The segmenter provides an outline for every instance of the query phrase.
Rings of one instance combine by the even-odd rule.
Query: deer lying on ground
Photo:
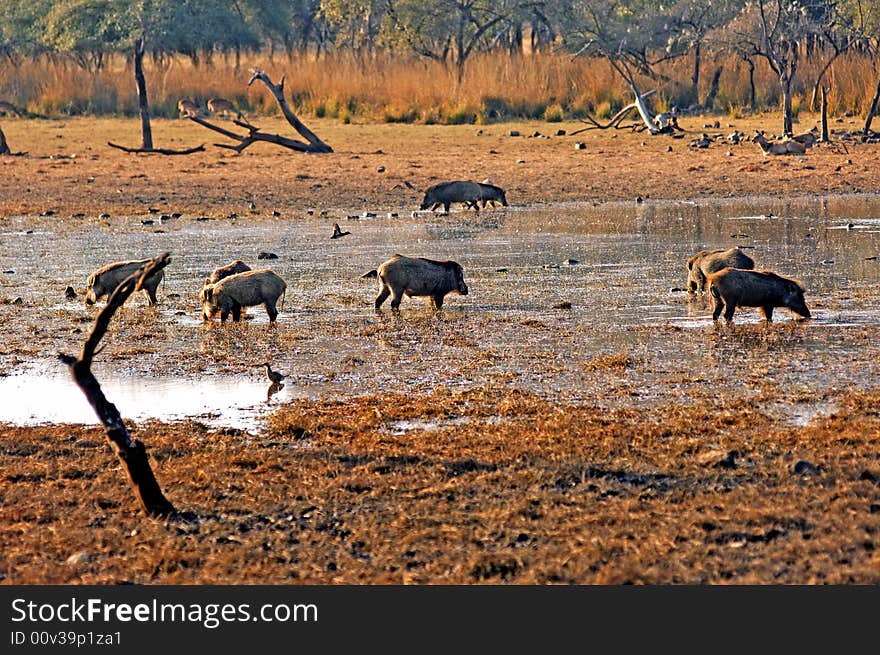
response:
[[[791,140],[801,143],[807,148],[815,146],[819,139],[816,128],[814,126],[810,131],[800,134],[792,136]]]
[[[18,117],[22,117],[22,112],[11,103],[4,101],[0,101],[0,114],[12,115]]]
[[[764,155],[781,155],[792,154],[801,155],[805,154],[806,146],[798,141],[792,140],[777,142],[771,142],[767,140],[762,131],[756,131],[752,141],[758,144],[761,148]]]

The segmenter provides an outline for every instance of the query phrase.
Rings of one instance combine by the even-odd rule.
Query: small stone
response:
[[[145,220],[141,220],[141,224],[146,225],[152,225],[156,222],[155,221],[151,219],[147,219]]]
[[[865,470],[859,475],[859,480],[868,481],[874,483],[878,483],[878,477],[870,471]]]
[[[580,263],[579,260],[578,260],[570,258],[563,260],[562,265],[567,266],[572,266],[576,265]]]
[[[23,299],[20,297],[16,297],[12,302],[11,304],[16,305],[22,305],[23,303]]]
[[[183,215],[179,212],[174,212],[171,214],[171,218],[173,219],[177,219],[181,217]]]
[[[108,213],[103,213],[99,215],[99,219],[106,220],[110,218],[112,216]]]
[[[673,152],[673,149],[671,145],[668,145],[666,149],[666,152]]]
[[[564,136],[566,135],[566,131],[562,129],[558,129],[555,134],[555,136]]]
[[[518,164],[524,164],[525,162],[525,160],[523,159],[519,159],[515,162]]]
[[[91,555],[84,551],[80,551],[69,556],[66,561],[66,564],[70,566],[76,566],[87,563],[91,560]]]
[[[258,255],[258,260],[278,259],[277,254],[270,252],[261,251]]]
[[[198,221],[206,221],[213,220],[211,217],[205,216],[200,216],[195,219]]]
[[[516,130],[510,130],[508,134],[511,137],[516,137],[520,136],[520,132]]]
[[[574,145],[575,149],[580,150],[586,149],[586,144],[582,142],[576,142]]]
[[[735,469],[736,467],[735,459],[737,455],[736,451],[730,450],[724,458],[714,464],[714,467],[719,468],[731,469]]]
[[[541,137],[542,136],[540,132],[538,131],[534,131],[530,136],[533,138]]]
[[[3,274],[7,274],[10,275],[15,274],[15,270],[11,269],[7,269],[2,271]]]
[[[729,150],[727,152],[726,150],[725,156],[731,157],[733,156],[733,152]]]
[[[67,286],[65,292],[65,296],[67,299],[71,299],[76,297],[76,293],[72,286]]]
[[[568,310],[572,308],[572,306],[571,302],[565,301],[563,301],[553,306],[553,309],[561,309]]]
[[[382,173],[385,172],[386,168],[383,166],[378,166],[376,170],[377,170],[378,173]]]
[[[53,210],[45,210],[39,215],[46,217],[55,215],[56,212]]]
[[[254,211],[255,210],[257,209],[256,205],[254,202],[250,202],[248,206],[250,210]]]
[[[508,272],[508,268],[504,267],[499,268],[495,269],[495,272],[503,273],[504,272]]]
[[[157,208],[152,207],[148,208],[148,210],[149,213],[154,214],[159,213],[160,210]]]
[[[805,460],[799,460],[794,464],[792,469],[794,474],[799,475],[817,475],[819,471],[818,467],[811,463]]]
[[[483,134],[483,130],[482,129],[478,129],[475,134],[476,136],[480,136]]]
[[[643,199],[639,194],[636,198],[636,202],[638,203],[642,203],[643,201]]]

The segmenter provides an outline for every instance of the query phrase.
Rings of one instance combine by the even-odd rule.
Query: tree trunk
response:
[[[694,63],[691,81],[692,83],[693,95],[694,101],[699,102],[699,88],[701,56],[701,44],[698,40],[694,47]]]
[[[783,134],[790,137],[793,133],[792,100],[791,91],[791,79],[786,77],[781,77],[780,81],[782,89],[783,101]]]
[[[5,136],[1,128],[0,131],[0,155],[10,155],[12,154],[7,143]]]
[[[820,141],[825,142],[829,142],[829,138],[827,114],[827,95],[825,86],[823,84],[820,91],[821,97],[821,132]]]
[[[719,65],[713,75],[709,92],[704,102],[704,106],[706,110],[711,111],[713,107],[715,99],[719,90],[720,77],[723,71],[723,65]]]
[[[749,59],[747,62],[749,69],[750,107],[754,110],[756,106],[756,89],[754,77],[755,71],[755,64]]]
[[[867,113],[863,134],[863,139],[867,139],[871,134],[871,123],[880,103],[880,81],[878,81],[877,88]]]
[[[149,150],[153,149],[153,144],[148,103],[148,99],[145,78],[143,70],[143,61],[145,50],[145,41],[142,36],[135,45],[133,57],[135,81],[137,90],[142,133],[142,149]]]

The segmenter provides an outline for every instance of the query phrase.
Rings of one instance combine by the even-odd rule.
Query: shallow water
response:
[[[617,405],[707,394],[760,377],[764,383],[807,391],[850,385],[869,386],[878,374],[876,358],[867,358],[864,331],[880,324],[880,228],[880,196],[843,196],[784,200],[761,198],[713,201],[575,204],[462,213],[371,218],[309,217],[295,222],[195,221],[187,218],[146,228],[133,216],[130,228],[100,229],[64,219],[17,217],[0,220],[0,272],[0,310],[0,319],[27,342],[32,331],[34,349],[0,349],[5,377],[0,377],[0,423],[96,422],[89,408],[53,352],[78,352],[94,312],[77,299],[63,300],[67,284],[82,292],[89,272],[110,261],[172,253],[158,308],[149,308],[142,297],[129,300],[120,326],[138,335],[124,349],[119,342],[94,367],[109,397],[130,419],[199,417],[209,423],[254,428],[268,411],[295,397],[338,398],[372,392],[463,388],[483,384],[511,384],[554,395]],[[814,321],[794,323],[786,309],[777,310],[773,326],[762,325],[756,310],[738,309],[733,328],[713,325],[707,301],[688,302],[683,262],[698,249],[741,245],[760,267],[803,280]],[[214,267],[240,257],[253,268],[270,267],[287,280],[288,288],[277,326],[269,326],[263,308],[252,308],[244,325],[201,324],[196,296],[202,280]],[[359,278],[394,253],[460,261],[471,291],[468,296],[448,295],[442,315],[434,316],[420,299],[404,299],[400,316],[372,311],[377,281]],[[624,352],[634,362],[612,384],[588,365],[595,356]],[[257,364],[267,359],[290,376],[284,389],[266,401],[268,384]],[[333,221],[353,234],[330,241]],[[276,252],[278,259],[257,260],[260,251]],[[41,325],[48,314],[58,325]],[[571,309],[553,308],[567,301]]]

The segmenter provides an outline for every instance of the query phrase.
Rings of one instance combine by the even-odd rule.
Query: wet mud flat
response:
[[[8,336],[0,350],[0,391],[17,401],[4,405],[2,543],[13,547],[3,575],[11,582],[453,582],[877,582],[876,530],[880,527],[877,394],[880,200],[844,196],[821,199],[616,203],[356,220],[342,224],[352,235],[331,241],[332,217],[300,222],[178,221],[161,229],[42,228],[39,217],[5,219],[0,263],[0,315]],[[109,260],[150,256],[167,250],[173,258],[157,309],[135,297],[119,315],[95,372],[155,458],[157,477],[171,500],[194,520],[154,522],[141,518],[99,430],[65,412],[86,403],[77,390],[63,402],[64,371],[51,355],[78,351],[95,311],[63,296],[67,284],[81,292],[87,274]],[[782,309],[773,325],[762,324],[755,310],[738,309],[733,326],[712,325],[709,304],[685,295],[685,259],[699,249],[736,243],[763,267],[804,281],[813,321],[794,321]],[[207,271],[234,258],[271,267],[289,283],[278,325],[270,326],[261,307],[240,325],[201,324],[195,294]],[[471,294],[449,297],[441,315],[433,315],[420,299],[405,299],[400,315],[373,312],[376,282],[359,277],[395,252],[461,262]],[[283,390],[271,395],[259,364],[265,360],[289,375]],[[279,258],[257,260],[267,250]]]

